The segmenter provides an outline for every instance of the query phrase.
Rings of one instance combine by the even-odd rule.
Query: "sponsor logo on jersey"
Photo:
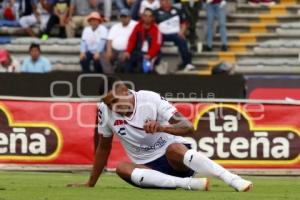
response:
[[[167,142],[166,140],[161,137],[152,145],[150,146],[141,146],[136,148],[136,152],[144,151],[145,152],[154,151],[163,147]]]
[[[126,125],[127,123],[127,121],[125,120],[115,120],[114,125],[115,126]]]

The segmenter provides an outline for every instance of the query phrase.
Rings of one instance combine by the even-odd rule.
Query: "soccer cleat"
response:
[[[234,188],[236,191],[241,192],[246,192],[250,191],[253,187],[253,183],[251,181],[245,180],[241,178],[236,178],[231,181],[230,186]]]
[[[188,184],[187,189],[190,190],[191,190],[208,191],[209,189],[209,182],[207,178],[190,178]]]

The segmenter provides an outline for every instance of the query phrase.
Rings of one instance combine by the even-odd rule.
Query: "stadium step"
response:
[[[299,0],[278,0],[281,2],[279,3],[288,4],[299,4],[300,2]]]
[[[19,27],[1,27],[0,30],[0,35],[9,35],[13,37],[17,37],[26,35],[26,32],[24,31],[25,30]],[[35,28],[32,30],[36,33],[38,33],[38,29]]]
[[[229,14],[228,17],[229,22],[248,22],[246,23],[252,22],[256,22],[261,21],[259,22],[273,23],[278,21],[279,22],[287,22],[296,21],[300,19],[300,14],[280,14],[282,15],[274,14],[259,14],[261,15],[255,14],[239,13],[235,13],[233,14]]]
[[[239,12],[248,13],[257,13],[259,14],[269,12],[269,13],[278,14],[285,14],[290,13],[297,14],[300,9],[300,5],[296,4],[285,4],[281,3],[283,4],[272,5],[274,6],[255,5],[243,4],[239,4],[237,5],[237,9]]]
[[[227,26],[228,32],[233,33],[245,33],[250,32],[254,33],[269,32],[275,32],[277,28],[281,27],[280,26],[279,24],[275,23],[262,23],[258,22],[250,23],[233,23],[231,22],[227,24]]]
[[[298,74],[300,73],[300,69],[296,67],[284,66],[265,66],[261,65],[263,66],[252,67],[254,66],[237,66],[234,71],[235,71],[236,74],[245,74],[249,75],[254,74],[260,74],[258,75],[265,74],[281,75],[288,74]]]
[[[293,54],[286,54],[282,51],[278,52],[272,51],[272,54],[266,51],[262,51],[258,44],[264,41],[267,41],[271,39],[280,39],[284,38],[295,39],[299,36],[298,32],[294,32],[282,31],[280,23],[295,22],[299,21],[300,17],[298,10],[300,9],[297,1],[280,1],[279,4],[272,6],[251,6],[244,1],[236,4],[236,12],[230,13],[228,16],[228,21],[227,27],[228,29],[229,51],[224,53],[220,52],[221,53],[215,52],[218,54],[216,60],[212,59],[208,61],[208,65],[213,62],[217,63],[221,61],[225,61],[233,63],[237,63],[239,60],[247,58],[253,59],[258,58],[271,58],[280,57],[284,58],[288,57],[293,58],[297,58],[294,50]],[[220,34],[216,34],[215,41],[220,41]],[[198,63],[196,59],[194,63]],[[246,73],[246,70],[242,71]]]
[[[250,42],[260,42],[273,39],[284,39],[288,38],[293,39],[299,39],[299,34],[297,33],[241,33],[243,34],[235,33],[229,33],[228,36],[228,40],[231,41]],[[220,35],[218,34],[216,34],[215,40],[218,41],[220,40]]]
[[[43,53],[48,54],[58,54],[62,55],[74,54],[78,55],[79,53],[79,47],[81,46],[61,45],[41,45],[41,49]],[[0,46],[1,47],[3,47],[9,51],[14,54],[28,52],[28,50],[29,44],[23,45],[16,45],[8,44],[10,45]]]
[[[293,14],[289,13],[285,14],[275,14],[265,13],[261,14],[253,13],[230,13],[227,18],[229,23],[239,23],[237,22],[244,23],[259,22],[273,23],[277,21],[280,22],[284,22],[299,21],[300,17],[300,14]],[[202,13],[200,17],[202,23],[206,21],[206,14],[204,13]]]

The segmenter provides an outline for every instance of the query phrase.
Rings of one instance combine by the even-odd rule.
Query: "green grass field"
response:
[[[106,174],[102,176],[95,188],[66,188],[65,185],[69,183],[78,183],[85,182],[88,176],[87,173],[74,174],[68,173],[54,173],[4,172],[0,172],[0,200],[88,200],[107,200],[111,199],[134,200],[175,200],[179,199],[192,200],[201,200],[205,199],[214,200],[218,199],[239,200],[258,200],[271,199],[300,200],[300,177],[246,177],[254,182],[254,187],[252,191],[248,193],[238,193],[234,191],[228,186],[217,180],[211,178],[211,188],[209,192],[190,191],[180,190],[165,190],[141,189],[132,187],[121,180],[114,174]]]

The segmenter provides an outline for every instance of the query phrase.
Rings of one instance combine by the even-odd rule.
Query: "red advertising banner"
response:
[[[284,105],[243,104],[195,104],[195,113],[192,115],[190,110],[188,110],[187,105],[183,105],[177,104],[177,108],[182,112],[194,116],[192,120],[195,126],[196,134],[191,136],[198,150],[206,154],[207,156],[228,168],[252,169],[253,168],[273,168],[281,169],[283,168],[300,169],[300,106]]]
[[[81,106],[83,104],[75,103],[42,102],[28,101],[1,101],[0,106],[0,163],[21,163],[44,164],[90,164],[92,160],[92,153],[94,149],[93,144],[93,127],[88,127],[88,122],[95,122],[95,118],[96,106]],[[80,126],[85,124],[85,126]]]
[[[187,137],[194,147],[209,157],[228,168],[243,169],[300,169],[300,105],[272,105],[237,103],[227,104],[187,103],[174,103],[178,110],[194,123],[196,133]],[[84,165],[92,164],[94,151],[94,127],[96,119],[96,103],[80,103],[0,100],[0,164],[29,164]],[[119,161],[128,159],[117,137],[114,137],[113,149],[107,166],[114,169]]]
[[[259,99],[278,100],[300,100],[300,89],[298,88],[255,88],[257,89],[253,89],[249,95],[248,99]]]

